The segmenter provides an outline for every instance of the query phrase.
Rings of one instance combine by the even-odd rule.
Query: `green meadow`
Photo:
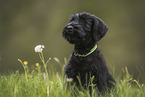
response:
[[[71,80],[66,80],[63,74],[63,70],[65,62],[62,65],[59,60],[60,59],[54,58],[55,59],[48,58],[48,60],[46,61],[44,60],[43,51],[42,53],[43,49],[41,46],[42,49],[39,48],[38,53],[42,62],[41,64],[37,63],[35,64],[35,68],[29,68],[29,65],[27,61],[23,61],[19,59],[18,60],[23,67],[24,69],[24,73],[20,73],[19,71],[12,72],[12,73],[8,75],[3,75],[5,74],[0,75],[0,97],[91,97],[88,89],[81,88],[79,89],[73,85],[72,85],[69,87],[68,88],[66,84],[71,84]],[[94,86],[96,85],[91,85],[91,86],[93,90],[91,93],[92,97],[98,97],[96,96],[105,97],[145,97],[145,88],[144,84],[138,83],[140,82],[134,79],[133,79],[128,70],[126,66],[125,68],[122,69],[122,73],[121,76],[123,77],[116,77],[115,79],[117,83],[116,84],[114,88],[108,92],[108,91],[99,95],[98,94]],[[48,65],[50,60],[55,60],[60,66],[62,71],[61,73],[55,72],[52,71],[54,70],[48,71]]]

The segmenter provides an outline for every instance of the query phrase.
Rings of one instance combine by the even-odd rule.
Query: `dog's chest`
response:
[[[99,66],[98,62],[97,62],[95,57],[91,58],[93,57],[89,58],[89,57],[84,58],[80,58],[73,56],[71,56],[70,59],[69,59],[67,64],[66,65],[66,70],[65,68],[67,75],[74,76],[79,75],[77,74],[91,73],[89,72],[94,73],[95,73],[99,71],[99,68],[96,68]]]

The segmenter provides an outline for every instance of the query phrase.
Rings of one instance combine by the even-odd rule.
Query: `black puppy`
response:
[[[79,80],[81,81],[81,85],[85,87],[88,87],[90,83],[91,78],[94,77],[93,82],[94,86],[95,84],[100,93],[101,92],[104,90],[109,89],[113,86],[114,86],[115,81],[109,72],[104,58],[96,44],[106,33],[108,29],[108,28],[104,23],[104,22],[97,17],[88,13],[83,12],[83,13],[76,14],[72,16],[69,22],[64,28],[63,33],[63,37],[70,43],[75,45],[74,50],[67,63],[65,67],[65,73],[67,77],[73,79],[73,83],[74,81],[78,87],[80,84]]]

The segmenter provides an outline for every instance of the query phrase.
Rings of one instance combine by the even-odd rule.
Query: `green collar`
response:
[[[86,57],[93,53],[97,48],[97,45],[96,45],[90,50],[91,51],[86,54],[84,54],[82,55],[75,52],[74,53],[75,56],[84,57]]]

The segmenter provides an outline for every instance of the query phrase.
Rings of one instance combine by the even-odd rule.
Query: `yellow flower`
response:
[[[49,82],[52,84],[55,82],[51,81]]]
[[[26,61],[23,62],[25,66],[26,65],[29,63]]]
[[[37,66],[39,66],[39,63],[34,64]]]

